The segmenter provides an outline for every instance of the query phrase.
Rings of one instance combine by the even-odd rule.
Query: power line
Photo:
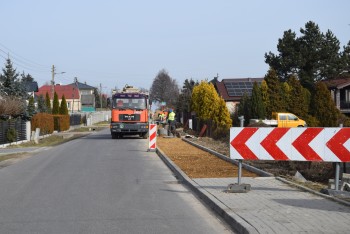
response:
[[[45,73],[49,72],[49,69],[46,68],[46,69],[35,67],[34,67],[30,64],[24,61],[17,58],[16,58],[10,54],[6,53],[6,51],[5,51],[0,48],[0,52],[2,52],[7,55],[7,58],[3,56],[0,57],[3,57],[6,61],[9,57],[14,65],[15,64],[18,67],[33,71],[38,72],[45,72]]]
[[[47,68],[51,66],[49,66],[40,64],[30,60],[16,53],[8,48],[2,44],[0,42],[0,46],[4,48],[9,52],[6,53],[12,52],[10,53],[15,55],[17,56],[13,56],[11,57],[16,57],[17,59],[18,60],[27,61],[26,63],[31,64],[33,66],[44,68]],[[18,59],[19,58],[21,59]]]

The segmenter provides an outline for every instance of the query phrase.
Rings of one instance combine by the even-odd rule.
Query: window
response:
[[[146,109],[146,100],[143,98],[118,98],[113,100],[113,108],[119,108],[136,109]]]
[[[348,89],[346,89],[345,92],[345,101],[346,103],[350,103],[350,90]]]
[[[287,120],[287,116],[285,115],[280,115],[280,120]]]
[[[297,121],[298,119],[295,115],[289,114],[288,116],[288,120],[291,121]]]

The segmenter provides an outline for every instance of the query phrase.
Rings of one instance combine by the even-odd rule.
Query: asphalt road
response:
[[[38,153],[34,156],[7,167],[0,169],[0,233],[85,233],[231,233],[231,231],[186,188],[176,180],[172,173],[158,157],[155,152],[147,152],[148,141],[143,139],[118,139],[112,140],[108,129],[90,135]]]

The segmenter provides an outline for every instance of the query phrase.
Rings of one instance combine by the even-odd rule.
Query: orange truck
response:
[[[131,86],[126,85],[121,92],[113,93],[111,104],[112,109],[111,117],[110,130],[112,138],[115,139],[123,137],[125,135],[138,135],[146,139],[148,138],[149,126],[149,99],[148,94],[139,92],[140,90]]]

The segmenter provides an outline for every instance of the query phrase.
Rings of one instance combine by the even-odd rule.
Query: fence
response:
[[[10,128],[15,129],[16,133],[16,141],[28,140],[27,139],[27,126],[26,122],[28,121],[19,118],[18,119],[0,120],[0,145],[3,144],[10,143],[10,142],[7,138],[7,133]]]
[[[99,112],[95,112],[85,113],[86,121],[86,125],[88,126],[93,125],[99,122],[108,121],[111,117],[111,111],[101,111]]]
[[[75,126],[83,124],[83,125],[88,126],[93,125],[99,122],[108,121],[111,117],[111,111],[100,111],[98,112],[85,112],[73,114],[70,115],[70,124],[71,126]]]
[[[18,118],[19,119],[0,120],[0,146],[11,142],[7,138],[8,129],[13,128],[16,132],[16,141],[20,141],[29,140],[30,132],[30,122],[27,124],[28,121]],[[70,126],[76,126],[83,124],[89,126],[93,125],[99,122],[108,121],[111,117],[111,111],[102,111],[98,112],[89,112],[85,113],[73,114],[70,117]]]

